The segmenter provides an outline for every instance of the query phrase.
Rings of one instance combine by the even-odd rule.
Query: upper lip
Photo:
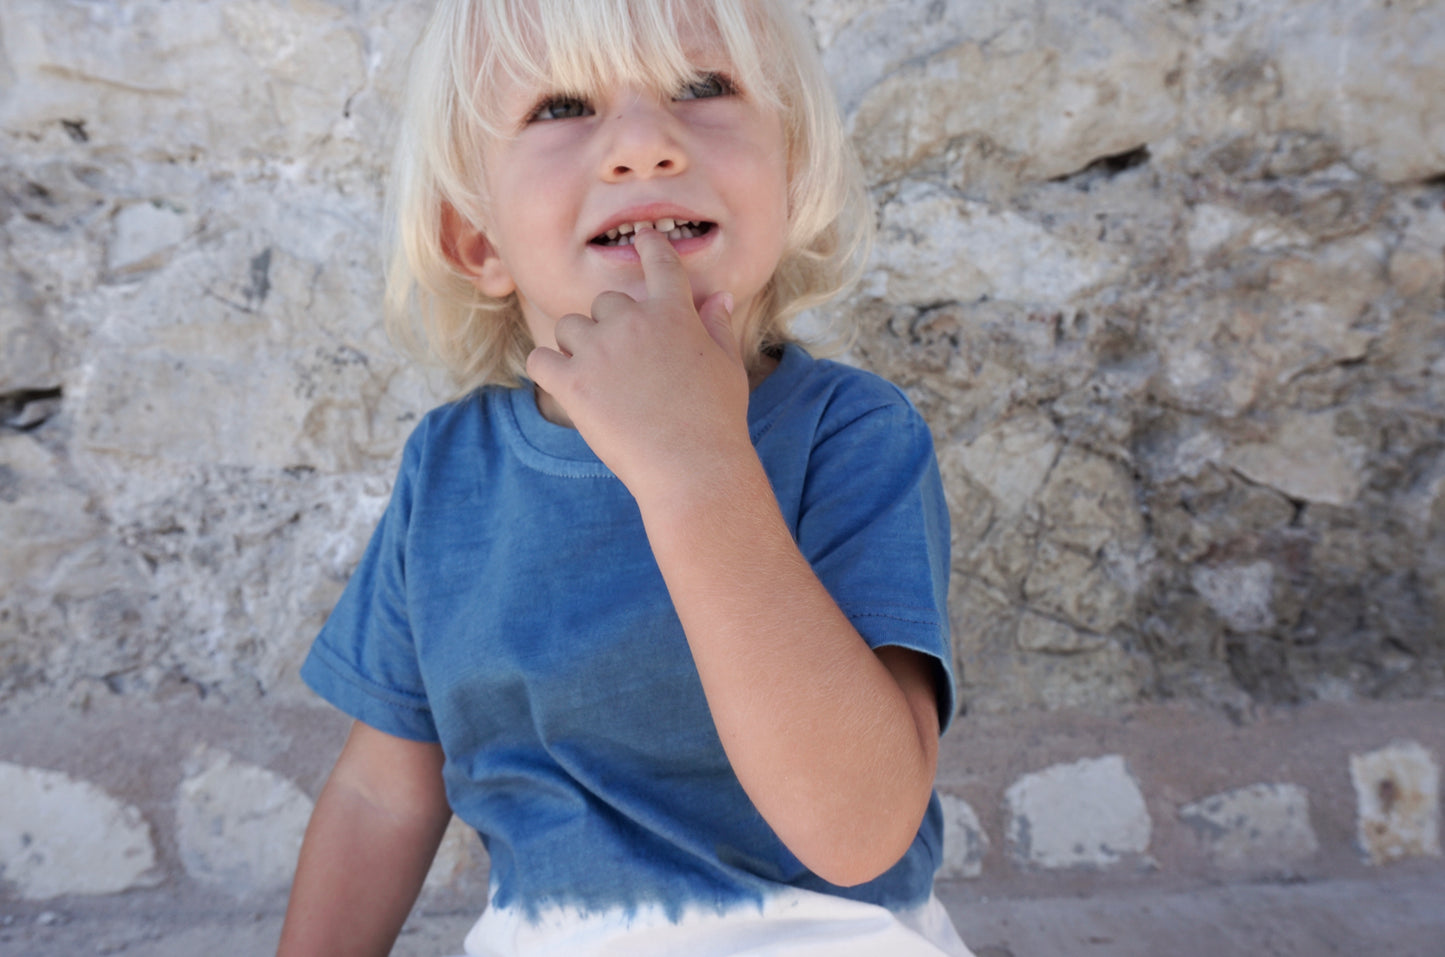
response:
[[[586,238],[590,241],[623,224],[645,222],[654,222],[659,219],[668,218],[680,222],[716,222],[685,207],[673,203],[659,202],[640,205],[625,209],[611,216],[598,226],[593,228]]]

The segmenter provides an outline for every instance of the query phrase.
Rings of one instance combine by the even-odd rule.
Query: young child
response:
[[[938,737],[954,708],[946,615],[949,527],[928,429],[898,389],[867,373],[811,358],[787,336],[788,318],[832,295],[858,273],[872,217],[810,38],[776,0],[442,0],[416,52],[392,191],[395,244],[388,281],[393,313],[421,317],[428,349],[456,375],[463,397],[426,415],[407,443],[388,511],[301,671],[312,688],[356,719],[308,827],[282,937],[281,954],[386,954],[405,919],[452,812],[479,831],[491,857],[490,902],[464,944],[468,955],[968,955],[931,890],[943,832],[934,779]]]

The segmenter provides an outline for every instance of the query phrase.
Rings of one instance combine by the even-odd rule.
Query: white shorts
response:
[[[747,906],[724,912],[693,910],[672,921],[658,908],[588,914],[560,908],[545,911],[534,920],[519,910],[489,908],[471,929],[463,946],[468,957],[743,957],[973,957],[954,928],[945,909],[935,897],[912,911],[896,913],[881,907],[804,890],[791,890],[769,900],[760,907]]]

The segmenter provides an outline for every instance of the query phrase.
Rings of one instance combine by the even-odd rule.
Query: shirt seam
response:
[[[335,652],[323,645],[317,644],[314,649],[318,653],[317,661],[338,679],[367,695],[371,699],[390,706],[400,707],[422,714],[431,714],[431,709],[424,699],[420,702],[413,700],[417,696],[383,685],[368,678],[343,663]]]
[[[904,623],[937,626],[941,623],[939,618],[927,611],[921,609],[912,614],[902,610],[894,611],[860,610],[851,610],[845,607],[840,608],[849,619],[872,618],[896,621]]]

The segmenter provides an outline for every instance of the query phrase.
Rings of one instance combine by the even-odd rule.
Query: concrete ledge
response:
[[[957,903],[1184,894],[1233,886],[1253,895],[1260,881],[1389,886],[1399,873],[1445,873],[1439,845],[1439,762],[1445,754],[1445,701],[1313,705],[1230,715],[1197,707],[1154,705],[1109,715],[1068,711],[961,716],[942,743],[939,783],[948,817],[944,869]],[[161,705],[118,699],[94,701],[87,711],[42,702],[0,713],[7,730],[0,752],[12,790],[56,781],[125,809],[129,828],[152,835],[143,880],[124,854],[113,892],[89,886],[40,883],[25,869],[45,848],[40,844],[78,830],[63,820],[18,832],[0,866],[0,917],[34,935],[95,917],[189,933],[192,926],[220,922],[245,938],[245,920],[280,913],[302,821],[344,738],[348,722],[331,711],[258,700],[244,721],[234,704],[181,700]],[[455,827],[423,895],[421,912],[472,916],[486,896],[486,861],[474,833]],[[97,859],[67,868],[74,875],[106,870],[105,844],[94,843]],[[210,833],[235,835],[214,846],[196,837]],[[17,794],[0,793],[0,807],[15,806]]]
[[[1054,957],[1071,954],[1092,957],[1316,957],[1323,954],[1393,955],[1397,957],[1432,957],[1445,937],[1445,869],[1415,865],[1402,866],[1374,879],[1203,887],[1185,893],[1147,890],[1110,891],[1083,897],[980,898],[971,884],[941,883],[939,893],[976,957]],[[145,913],[92,900],[43,910],[30,906],[0,916],[0,952],[31,957],[72,957],[77,954],[109,954],[130,957],[187,957],[207,953],[239,957],[271,957],[282,921],[280,911],[188,912],[164,909]],[[438,912],[414,915],[393,952],[393,957],[438,957],[459,953],[461,940],[477,916],[470,913]]]

